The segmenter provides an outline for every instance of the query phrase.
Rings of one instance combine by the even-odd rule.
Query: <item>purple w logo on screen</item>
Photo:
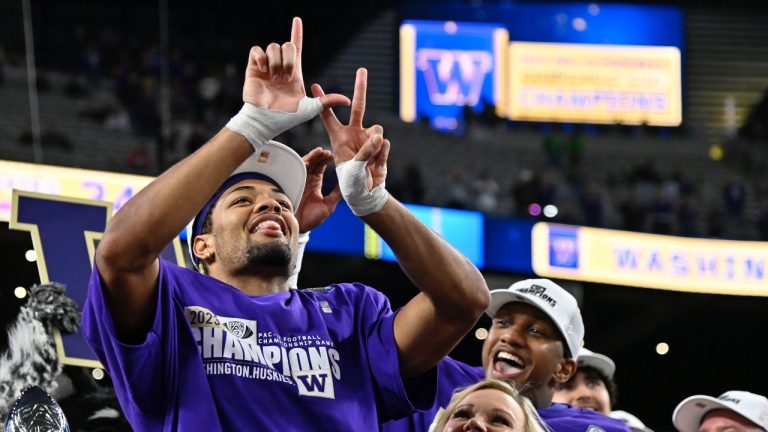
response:
[[[468,105],[473,106],[478,103],[486,76],[493,70],[493,57],[490,52],[474,50],[457,50],[422,48],[416,52],[416,65],[423,75],[431,103],[435,105],[454,105],[461,106]]]

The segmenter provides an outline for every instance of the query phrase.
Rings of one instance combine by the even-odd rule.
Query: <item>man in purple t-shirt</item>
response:
[[[518,282],[506,289],[491,290],[491,304],[486,312],[493,320],[482,350],[483,368],[473,367],[449,358],[442,361],[438,367],[438,393],[435,404],[429,410],[415,413],[406,418],[384,423],[380,430],[387,432],[426,432],[440,409],[446,406],[454,390],[474,383],[485,377],[505,380],[515,383],[522,393],[531,400],[545,424],[556,432],[609,432],[613,431],[630,432],[622,421],[610,418],[593,411],[552,402],[556,384],[567,381],[576,371],[576,361],[584,335],[584,327],[578,304],[573,296],[555,283],[546,279],[530,279]]]
[[[301,70],[302,23],[295,18],[290,42],[251,48],[243,90],[244,108],[208,143],[156,179],[132,199],[111,219],[96,251],[94,269],[82,322],[83,333],[111,376],[125,414],[136,430],[372,430],[380,422],[432,404],[435,365],[461,340],[490,302],[482,275],[470,262],[417,219],[384,190],[389,145],[380,126],[363,128],[367,71],[358,69],[349,125],[341,125],[329,107],[351,102],[342,95],[325,95],[317,84],[312,88],[315,98],[306,97]],[[320,187],[328,151],[316,150],[307,156],[307,165],[293,150],[270,139],[320,113],[332,145],[342,195],[352,210],[393,248],[400,264],[421,292],[395,314],[382,294],[362,284],[339,284],[301,291],[290,288],[289,278],[296,267],[300,233],[317,225],[332,212],[339,196],[321,196]],[[165,262],[158,255],[191,218],[188,240],[197,272]]]

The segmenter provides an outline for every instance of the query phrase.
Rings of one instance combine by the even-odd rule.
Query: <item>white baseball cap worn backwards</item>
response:
[[[602,354],[594,352],[586,348],[581,348],[578,355],[577,361],[577,365],[579,368],[584,367],[591,367],[597,370],[607,378],[612,379],[615,373],[616,367],[614,361],[610,358]]]
[[[743,391],[728,391],[716,398],[705,395],[696,395],[683,400],[676,408],[673,414],[673,423],[680,432],[697,432],[704,416],[710,411],[717,409],[724,409],[732,411],[744,417],[768,432],[768,398],[754,393]]]
[[[579,307],[575,298],[563,288],[548,279],[528,279],[514,283],[510,288],[491,290],[491,302],[486,312],[492,319],[501,307],[508,303],[517,302],[529,304],[544,312],[553,322],[563,337],[568,350],[573,358],[578,358],[585,331]]]
[[[655,432],[649,428],[641,421],[637,417],[630,413],[622,410],[615,410],[610,413],[609,417],[621,420],[634,432]]]

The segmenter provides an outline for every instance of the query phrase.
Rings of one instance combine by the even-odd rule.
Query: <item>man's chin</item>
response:
[[[252,267],[273,269],[277,271],[283,270],[286,274],[290,274],[289,270],[293,261],[292,251],[287,243],[278,240],[257,244],[250,246],[247,251],[247,261]]]

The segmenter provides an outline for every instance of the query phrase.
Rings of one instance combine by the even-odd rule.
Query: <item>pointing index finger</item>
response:
[[[359,68],[357,71],[353,95],[350,119],[348,124],[362,127],[363,120],[366,104],[367,76],[367,69],[363,68]]]
[[[301,57],[303,38],[303,24],[301,18],[295,16],[292,23],[291,40],[296,47],[296,61],[295,63],[298,68],[301,64]]]

